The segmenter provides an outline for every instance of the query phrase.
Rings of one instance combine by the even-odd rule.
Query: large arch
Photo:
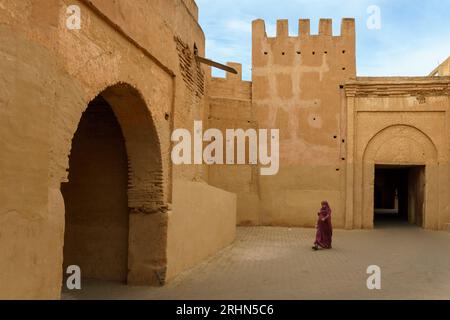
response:
[[[375,165],[394,166],[423,166],[425,169],[425,179],[423,225],[426,228],[435,228],[436,220],[439,214],[438,198],[438,176],[439,172],[438,163],[438,150],[434,142],[426,133],[414,126],[402,124],[397,124],[386,127],[374,134],[365,147],[362,158],[362,185],[360,198],[361,200],[361,220],[363,228],[373,228],[373,209],[374,205],[373,201],[375,173]]]
[[[150,285],[160,285],[164,283],[167,259],[166,255],[167,229],[167,214],[168,206],[165,192],[167,183],[162,160],[161,148],[158,134],[153,117],[144,99],[138,90],[126,83],[117,83],[101,91],[85,108],[81,121],[86,113],[100,103],[109,106],[120,128],[126,153],[126,208],[128,216],[128,225],[127,262],[125,278],[129,284]],[[97,278],[95,272],[89,271],[88,275],[93,274]],[[68,165],[69,178],[72,169]],[[119,280],[120,276],[112,277],[114,279]],[[76,261],[70,263],[76,265]]]

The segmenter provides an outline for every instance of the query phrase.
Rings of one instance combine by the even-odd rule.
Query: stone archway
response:
[[[103,90],[87,107],[82,116],[72,143],[69,165],[69,181],[67,186],[62,186],[66,208],[66,241],[70,241],[64,249],[64,256],[71,261],[65,261],[63,265],[72,264],[80,265],[84,274],[89,278],[126,281],[130,284],[149,285],[161,285],[165,282],[166,262],[167,208],[161,150],[157,131],[151,114],[143,98],[137,90],[128,84],[120,83]],[[109,247],[100,255],[101,245],[107,246],[109,241]],[[76,224],[79,228],[74,232],[72,224]],[[89,241],[97,241],[97,245],[89,245]],[[80,185],[69,188],[72,182]],[[102,160],[102,164],[92,162]],[[87,200],[83,205],[83,196]],[[67,214],[73,215],[68,219]],[[71,201],[78,201],[74,205]],[[82,195],[76,193],[82,191]]]
[[[72,147],[69,162],[69,176],[68,182],[61,185],[61,190],[65,203],[64,267],[65,271],[69,265],[76,265],[81,268],[83,278],[120,281],[126,282],[128,273],[128,251],[129,221],[127,193],[128,171],[128,159],[122,131],[111,107],[103,97],[100,95],[90,102],[82,116],[76,132],[72,141]]]
[[[439,215],[438,196],[438,172],[438,152],[436,147],[432,140],[423,132],[416,127],[405,125],[394,125],[385,128],[373,136],[368,143],[363,154],[361,167],[362,171],[362,177],[361,200],[362,198],[361,211],[362,215],[361,220],[363,228],[373,228],[373,222],[375,166],[423,166],[425,169],[425,178],[423,218],[423,226],[426,228],[434,228],[436,219]]]

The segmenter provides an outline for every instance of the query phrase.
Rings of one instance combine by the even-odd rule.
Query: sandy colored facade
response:
[[[278,21],[276,38],[267,37],[263,20],[253,21],[253,81],[242,81],[240,64],[229,63],[240,72],[223,79],[211,77],[209,69],[196,61],[195,54],[205,55],[205,37],[198,23],[198,8],[193,0],[112,1],[106,0],[34,0],[14,1],[0,0],[0,248],[0,298],[59,299],[67,265],[79,265],[85,278],[120,281],[140,285],[161,285],[233,242],[237,225],[314,226],[317,205],[325,198],[332,204],[336,228],[373,228],[374,184],[376,169],[407,169],[409,221],[436,230],[448,228],[450,217],[449,129],[450,77],[392,78],[357,78],[356,71],[354,19],[343,19],[340,36],[333,36],[330,19],[320,20],[319,35],[310,35],[309,20],[299,20],[299,36],[289,36],[287,21]],[[209,128],[280,129],[280,172],[274,176],[261,176],[256,165],[224,166],[191,165],[173,166],[171,159],[171,133],[177,128],[193,129],[194,120],[202,120]],[[72,30],[66,27],[69,5],[78,5],[81,15],[81,30]]]
[[[159,1],[55,1],[30,1],[0,1],[1,110],[0,203],[0,298],[59,298],[66,266],[74,264],[81,266],[83,277],[127,281],[131,284],[161,285],[181,271],[197,263],[234,240],[236,195],[208,185],[206,167],[173,167],[170,160],[171,136],[174,127],[192,128],[192,122],[205,116],[205,71],[194,60],[194,44],[202,56],[204,52],[204,35],[197,21],[197,8],[193,0]],[[81,8],[81,30],[71,30],[66,27],[67,7],[75,4]]]
[[[288,35],[288,20],[278,20],[276,37],[267,37],[264,20],[253,21],[252,82],[246,82],[232,75],[225,79],[215,78],[210,79],[210,125],[221,128],[240,125],[246,128],[280,128],[280,170],[277,176],[261,177],[253,167],[229,168],[225,167],[210,167],[210,182],[216,186],[237,194],[237,222],[242,225],[249,225],[313,227],[318,203],[326,198],[333,206],[333,222],[338,228],[355,229],[370,229],[374,227],[374,189],[377,171],[382,170],[405,171],[407,212],[409,222],[434,230],[450,229],[448,153],[449,138],[448,123],[450,78],[443,72],[427,77],[394,77],[364,78],[356,76],[355,24],[353,19],[342,19],[340,35],[333,35],[331,19],[320,19],[318,35],[310,34],[310,20],[300,19],[298,36]],[[228,63],[240,70],[240,64]],[[445,63],[438,68],[442,71],[447,67]]]

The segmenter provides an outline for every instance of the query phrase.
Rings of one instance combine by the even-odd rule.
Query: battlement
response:
[[[225,78],[226,80],[235,81],[242,81],[242,65],[241,63],[231,62],[227,62],[226,65],[236,70],[237,72],[237,74],[229,73],[231,72],[226,72],[226,76]],[[209,67],[209,72],[208,72],[211,78],[216,79],[222,79],[224,78],[213,77],[212,74],[212,69],[213,68]]]
[[[242,80],[242,64],[232,62],[228,62],[227,65],[233,68],[237,71],[237,74],[227,73],[225,78],[213,77],[211,67],[208,73],[210,78],[209,95],[213,97],[233,98],[239,100],[251,100],[251,82]]]
[[[273,71],[275,66],[279,66],[290,67],[284,72],[300,72],[295,67],[302,67],[305,72],[308,70],[319,70],[321,77],[326,70],[332,70],[335,77],[345,79],[356,75],[356,51],[355,20],[351,18],[344,18],[341,22],[341,26],[340,35],[333,36],[332,19],[320,19],[318,34],[311,34],[309,19],[300,19],[298,23],[298,35],[294,36],[289,36],[289,24],[288,20],[277,20],[276,37],[268,37],[266,31],[266,26],[264,20],[253,20],[252,49],[253,70],[252,75],[263,76],[271,70]]]
[[[266,31],[265,21],[261,19],[253,21],[252,25],[253,31],[253,38],[264,38],[268,39],[281,38],[296,38],[289,36],[289,21],[284,19],[280,20],[277,20],[276,37],[268,37]],[[310,28],[310,19],[300,19],[298,23],[298,38],[321,37],[333,37],[332,23],[332,19],[320,19],[319,24],[319,35],[311,35]],[[340,35],[335,37],[345,37],[343,38],[355,37],[355,20],[352,18],[344,18],[341,22],[341,29]]]

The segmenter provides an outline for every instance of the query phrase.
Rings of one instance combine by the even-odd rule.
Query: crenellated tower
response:
[[[344,86],[347,80],[356,76],[355,42],[355,19],[342,19],[340,36],[333,36],[331,19],[321,19],[317,36],[310,33],[310,21],[302,19],[299,23],[299,34],[291,37],[287,20],[278,20],[276,37],[267,37],[264,20],[253,21],[252,52],[252,82],[242,81],[240,77],[241,65],[229,64],[238,70],[238,76],[230,75],[222,79],[212,77],[209,81],[209,126],[216,128],[241,128],[280,129],[280,170],[276,176],[260,177],[252,166],[230,167],[215,167],[209,170],[210,181],[213,185],[238,194],[238,224],[315,226],[314,213],[321,201],[326,199],[334,204],[335,220],[336,225],[343,225],[344,200],[346,160],[346,115]]]
[[[288,20],[277,20],[276,37],[267,37],[264,20],[253,21],[252,52],[252,105],[255,118],[261,128],[280,128],[280,173],[270,179],[261,179],[260,185],[264,224],[278,224],[286,222],[295,223],[298,212],[314,210],[314,206],[322,200],[329,199],[341,206],[340,195],[341,185],[344,181],[346,137],[346,122],[344,96],[344,85],[347,80],[356,76],[355,39],[355,19],[342,19],[340,36],[333,36],[331,19],[320,19],[319,34],[315,35],[310,33],[310,20],[300,19],[298,25],[299,33],[295,36],[289,36]],[[298,225],[304,225],[304,221],[299,218]],[[278,212],[280,207],[285,208],[283,213]],[[288,197],[285,190],[291,190]],[[327,186],[318,185],[326,182]],[[338,207],[337,211],[344,210]]]
[[[336,126],[335,117],[330,118],[331,123],[326,120],[332,114],[340,112],[339,105],[340,89],[348,79],[356,76],[355,41],[355,30],[354,19],[343,19],[340,36],[332,36],[332,19],[321,19],[319,26],[319,35],[310,35],[310,20],[300,19],[299,24],[299,34],[295,36],[289,36],[288,20],[277,20],[277,37],[267,37],[264,20],[257,20],[253,22],[253,50],[252,54],[253,66],[252,72],[253,78],[253,103],[261,110],[268,109],[273,110],[265,115],[260,112],[264,125],[276,126],[277,111],[288,113],[291,122],[295,120],[307,120],[309,126],[303,126],[302,131],[295,131],[295,124],[289,132],[285,132],[285,137],[294,139],[299,135],[307,138],[305,134],[309,127],[322,131],[325,127],[329,129]],[[317,136],[318,132],[314,132],[314,143],[317,143]],[[324,145],[332,145],[325,141]]]

